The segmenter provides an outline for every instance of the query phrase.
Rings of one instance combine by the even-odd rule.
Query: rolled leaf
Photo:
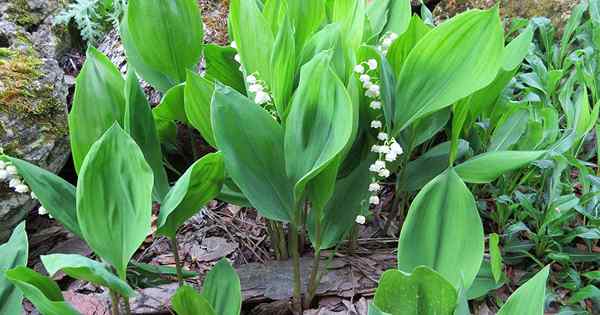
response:
[[[66,274],[73,278],[90,282],[94,284],[106,287],[125,297],[132,297],[136,292],[124,281],[120,279],[109,270],[109,266],[105,264],[80,255],[68,254],[53,254],[49,255],[41,256],[42,263],[50,276],[54,276],[58,271],[62,271]]]
[[[307,183],[325,169],[328,165],[346,146],[350,140],[353,123],[353,116],[352,103],[344,85],[329,66],[330,56],[326,53],[320,53],[302,68],[299,86],[295,94],[288,117],[285,132],[285,156],[286,168],[288,175],[294,183],[294,196],[297,201],[301,199]]]
[[[217,314],[224,315],[239,315],[241,310],[242,298],[240,280],[236,272],[226,260],[222,259],[213,267],[204,280],[202,294],[211,305]]]
[[[85,157],[92,145],[97,140],[116,122],[122,125],[125,109],[124,87],[125,81],[119,71],[104,54],[90,46],[87,51],[84,65],[76,80],[76,85],[72,108],[68,117],[71,148],[75,170],[79,173]]]
[[[495,78],[502,63],[503,39],[503,30],[498,14],[498,7],[486,11],[472,10],[461,14],[447,21],[426,34],[411,51],[406,60],[398,77],[396,96],[395,134],[405,128],[413,121],[427,114],[448,106],[457,101],[488,85]],[[480,38],[487,38],[483,43]]]
[[[217,146],[223,154],[227,173],[233,180],[253,206],[257,209],[262,216],[275,220],[290,221],[293,205],[293,184],[286,176],[284,159],[283,130],[270,114],[239,93],[228,87],[216,87],[211,108],[212,123]],[[248,128],[248,126],[260,126],[260,128]]]
[[[127,266],[132,256],[150,232],[153,178],[152,171],[136,143],[125,131],[115,124],[94,144],[85,160],[78,180],[77,191],[77,217],[84,238],[92,250],[100,257],[114,266],[121,279],[125,279]]]
[[[24,296],[34,305],[39,312],[45,315],[81,315],[77,311],[66,302],[57,284],[49,278],[41,275],[26,267],[22,266],[6,271],[5,274],[6,278],[22,291]]]
[[[530,314],[533,315],[544,315],[544,304],[546,293],[546,283],[549,273],[549,266],[547,266],[539,272],[533,277],[515,291],[509,298],[496,315]]]
[[[12,282],[7,280],[3,271],[18,267],[26,267],[28,258],[28,238],[25,229],[25,222],[22,222],[14,229],[10,238],[7,243],[0,245],[0,314],[22,314],[23,310],[22,305],[23,293],[15,287]]]
[[[199,314],[206,315],[221,315],[216,313],[208,301],[191,287],[186,285],[179,288],[176,292],[171,301],[172,307],[178,315],[195,315]]]
[[[456,172],[465,182],[482,184],[491,182],[502,175],[510,171],[521,168],[538,159],[546,152],[544,151],[498,151],[494,152],[490,152],[479,155],[455,167]]]
[[[124,121],[124,128],[136,142],[142,151],[146,160],[153,170],[154,180],[153,194],[156,201],[162,201],[169,189],[169,185],[167,175],[163,165],[163,157],[154,119],[152,113],[151,108],[140,86],[135,72],[130,70],[127,76],[125,90],[126,107]]]
[[[289,18],[285,18],[283,23],[280,28],[275,40],[274,48],[270,57],[273,68],[271,89],[274,99],[274,103],[280,117],[285,118],[289,103],[292,96],[295,81],[297,61],[294,32]]]
[[[453,286],[440,274],[426,267],[421,266],[416,268],[411,274],[396,270],[388,270],[382,276],[375,294],[374,303],[379,310],[392,315],[449,315],[453,314],[456,304],[457,298],[457,292]]]
[[[15,158],[5,157],[17,168],[19,175],[22,176],[27,184],[34,193],[44,208],[69,231],[81,238],[83,237],[78,223],[76,208],[76,188],[71,184],[55,174],[46,170],[24,161]]]
[[[224,179],[224,167],[222,153],[212,153],[206,155],[191,166],[187,170],[176,183],[169,192],[165,198],[160,210],[158,221],[158,233],[171,237],[175,237],[176,232],[180,225],[197,213],[204,205],[217,196],[221,189]]]
[[[426,266],[433,269],[439,273],[457,288],[470,286],[475,278],[481,265],[484,251],[484,238],[482,222],[472,194],[454,170],[450,168],[427,184],[417,195],[410,208],[400,236],[398,248],[398,266],[400,270],[409,271],[418,266]]]
[[[186,77],[186,70],[191,69],[199,62],[202,51],[203,31],[200,10],[196,1],[192,0],[174,0],[170,1],[156,0],[131,0],[128,4],[127,16],[128,30],[131,40],[143,62],[155,71],[165,74],[177,82],[183,82]]]

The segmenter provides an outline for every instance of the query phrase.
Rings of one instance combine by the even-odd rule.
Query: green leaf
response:
[[[128,4],[127,16],[128,30],[131,40],[143,62],[155,71],[165,74],[176,82],[183,82],[186,77],[186,70],[191,69],[199,62],[202,51],[203,31],[200,10],[196,1],[192,0],[173,0],[169,1],[157,0],[131,0]]]
[[[240,280],[235,270],[225,259],[222,259],[213,267],[204,280],[202,294],[210,303],[217,314],[222,315],[240,315],[241,307],[242,300]]]
[[[283,130],[270,114],[239,93],[228,87],[216,87],[211,109],[212,121],[217,146],[223,154],[227,173],[233,180],[253,206],[265,217],[273,220],[290,221],[293,205],[293,185],[286,175],[284,159]],[[260,128],[248,128],[248,126],[260,126]]]
[[[383,29],[387,25],[388,21],[389,3],[390,5],[391,0],[382,0],[378,1],[373,1],[368,3],[367,12],[367,18],[369,25],[370,32],[367,36],[367,41],[371,38],[376,41],[382,33]]]
[[[171,301],[172,307],[178,315],[196,315],[200,314],[205,315],[221,315],[214,311],[207,299],[194,290],[191,286],[184,285],[177,290]]]
[[[25,229],[25,222],[22,222],[14,229],[10,238],[6,243],[0,245],[0,314],[19,314],[23,313],[22,303],[23,295],[21,291],[17,289],[14,285],[5,278],[4,270],[20,267],[26,267],[28,258],[28,238]]]
[[[450,168],[427,184],[417,195],[411,205],[399,239],[398,252],[398,266],[400,270],[406,271],[422,265],[430,267],[438,272],[457,288],[461,285],[468,288],[475,278],[482,262],[484,250],[484,237],[482,223],[472,194],[457,174],[454,169]]]
[[[190,124],[199,131],[202,136],[211,146],[216,147],[211,120],[210,108],[215,84],[193,72],[189,71],[185,86],[184,96],[185,113]]]
[[[128,65],[131,65],[142,78],[163,93],[178,83],[170,78],[165,74],[161,73],[145,63],[141,56],[130,35],[127,18],[123,18],[119,28],[120,37],[123,44]]]
[[[461,14],[442,24],[425,35],[411,51],[406,60],[398,77],[396,96],[395,135],[415,120],[427,114],[448,106],[482,88],[492,82],[501,66],[503,46],[503,30],[498,14],[498,8],[485,11],[473,10]],[[483,43],[480,38],[487,38]]]
[[[532,26],[528,26],[522,33],[513,40],[504,48],[503,59],[502,71],[512,71],[518,68],[522,63],[524,59],[527,55],[532,42],[533,37],[535,29]]]
[[[351,100],[343,84],[329,66],[330,56],[326,53],[320,53],[310,62],[303,66],[300,77],[300,83],[294,97],[288,117],[285,132],[285,154],[286,168],[288,175],[294,183],[294,197],[298,202],[302,197],[307,183],[325,169],[346,146],[350,140],[354,118]]]
[[[465,182],[482,184],[491,182],[507,172],[521,168],[540,158],[546,151],[496,151],[486,153],[476,156],[465,162],[455,167],[455,171]]]
[[[342,27],[342,37],[345,44],[349,49],[356,50],[361,44],[363,36],[366,18],[365,1],[359,0],[331,0],[332,6],[331,22],[340,23]]]
[[[275,41],[273,34],[262,13],[259,9],[256,1],[238,0],[230,0],[230,7],[229,24],[232,36],[236,43],[238,48],[238,52],[241,58],[242,64],[247,74],[257,74],[258,78],[268,83],[271,83],[271,65],[268,57],[272,54],[273,45]]]
[[[387,313],[380,310],[374,303],[370,303],[368,307],[368,315],[392,315],[389,313]]]
[[[239,69],[239,64],[235,61],[234,57],[237,53],[236,49],[229,47],[223,47],[211,44],[204,45],[204,56],[206,63],[206,67],[205,78],[210,81],[216,82],[220,82],[235,89],[242,94],[246,91],[243,74]]]
[[[326,17],[324,1],[320,0],[287,0],[287,12],[289,15],[294,31],[296,54],[298,54],[308,40],[322,25]]]
[[[108,128],[112,126],[115,121],[122,125],[125,109],[124,87],[125,82],[120,72],[105,55],[90,46],[87,51],[87,57],[82,69],[77,78],[72,108],[68,117],[72,156],[76,171],[79,173],[84,159],[94,142],[100,138]]]
[[[289,17],[286,17],[278,32],[270,59],[273,68],[271,84],[271,90],[273,95],[274,103],[280,117],[285,118],[292,95],[294,89],[297,61],[294,33]]]
[[[502,277],[502,257],[499,245],[499,236],[495,233],[491,233],[489,240],[489,247],[491,266],[492,273],[494,278],[496,282],[500,281]]]
[[[389,7],[388,22],[384,29],[384,33],[387,32],[392,32],[398,35],[402,35],[406,31],[409,26],[411,19],[412,9],[410,0],[392,0]]]
[[[156,120],[176,120],[184,123],[188,123],[185,108],[184,106],[185,102],[185,83],[183,83],[173,87],[166,92],[161,101],[159,105],[152,110],[153,115]]]
[[[82,238],[82,234],[78,222],[76,210],[76,190],[74,186],[53,173],[22,160],[5,156],[12,164],[17,168],[19,175],[23,177],[44,208],[69,231]]]
[[[150,232],[153,178],[152,172],[141,151],[133,139],[123,130],[115,124],[94,144],[85,160],[78,180],[77,193],[77,215],[80,227],[85,240],[93,251],[99,256],[114,266],[121,279],[125,278],[126,271],[129,260]]]
[[[496,128],[493,133],[490,142],[489,151],[500,151],[507,150],[518,141],[525,131],[529,117],[529,113],[526,109],[522,109],[510,114],[507,120]]]
[[[142,151],[146,160],[153,170],[154,178],[154,184],[153,193],[155,201],[162,201],[169,189],[169,184],[166,172],[163,166],[163,157],[157,131],[151,109],[143,91],[141,89],[135,72],[130,70],[127,76],[125,90],[126,108],[124,118],[124,128],[136,142]]]
[[[54,276],[57,272],[61,271],[73,278],[90,282],[110,289],[126,297],[132,297],[136,292],[124,281],[120,279],[109,270],[109,266],[105,264],[80,255],[68,254],[53,254],[49,255],[41,256],[42,263],[50,276]]]
[[[388,270],[382,276],[375,294],[374,303],[381,311],[394,315],[449,315],[453,314],[457,299],[457,293],[454,287],[440,274],[426,267],[422,266],[414,269],[411,274],[396,270]]]
[[[504,285],[506,281],[506,276],[502,273],[502,278],[497,282],[494,278],[491,268],[490,261],[484,260],[478,273],[473,283],[469,288],[466,293],[468,300],[477,299],[484,296],[492,290],[498,289]]]
[[[199,211],[207,203],[216,197],[221,190],[222,184],[224,180],[224,167],[222,154],[218,152],[206,155],[189,167],[168,193],[161,207],[157,225],[158,225],[158,233],[174,238],[178,227]]]
[[[22,266],[6,271],[5,274],[6,278],[22,291],[24,296],[32,303],[41,314],[46,315],[81,315],[75,309],[65,302],[59,287],[56,283],[49,278],[41,275],[26,267]]]
[[[516,290],[509,298],[496,315],[510,315],[519,314],[544,315],[544,304],[546,289],[546,283],[549,273],[549,266],[547,266],[539,272],[532,278]]]
[[[567,302],[567,304],[573,305],[581,302],[587,299],[596,299],[600,298],[600,289],[593,285],[588,285],[573,293]]]
[[[406,59],[412,50],[417,44],[432,28],[424,23],[418,15],[414,15],[411,19],[407,29],[398,39],[393,42],[388,51],[387,57],[394,70],[394,74],[399,75]]]

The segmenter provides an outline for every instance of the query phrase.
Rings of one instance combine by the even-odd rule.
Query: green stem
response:
[[[322,231],[321,220],[321,210],[314,206],[313,210],[315,213],[314,217],[315,219],[315,249],[314,256],[311,273],[309,281],[307,295],[304,301],[304,308],[308,309],[310,307],[320,281],[318,276],[320,271],[319,267],[320,267],[321,238]]]
[[[119,304],[119,298],[116,292],[110,290],[111,304],[111,315],[120,315]]]
[[[130,315],[132,314],[130,305],[129,300],[129,298],[125,297],[123,297],[123,302],[125,309],[125,313],[126,315]]]
[[[358,235],[359,229],[357,224],[354,224],[350,230],[348,240],[348,247],[347,252],[348,250],[348,255],[353,255],[358,247]]]
[[[275,228],[278,234],[279,243],[278,245],[281,252],[282,260],[287,260],[289,257],[288,249],[287,244],[285,233],[282,224],[279,222],[275,222]]]
[[[279,235],[276,231],[274,227],[273,221],[267,219],[267,233],[269,234],[273,248],[274,252],[275,252],[276,260],[281,261],[281,251],[279,245],[279,241],[278,237]]]
[[[293,294],[293,308],[298,315],[302,314],[302,307],[301,284],[300,257],[298,245],[299,241],[298,237],[299,233],[296,223],[290,223],[289,227],[290,231],[290,249],[292,253],[293,265],[293,277],[294,281]]]
[[[182,264],[181,259],[179,255],[178,245],[177,243],[176,236],[170,237],[172,250],[174,254],[176,266],[176,270],[178,281],[180,287],[184,285],[182,270]]]

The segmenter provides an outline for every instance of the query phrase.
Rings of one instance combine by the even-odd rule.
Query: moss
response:
[[[6,12],[8,15],[8,20],[26,28],[32,27],[37,24],[41,21],[41,17],[36,15],[32,13],[30,8],[26,0],[11,0]]]

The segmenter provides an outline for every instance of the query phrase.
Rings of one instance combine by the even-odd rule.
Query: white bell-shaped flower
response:
[[[382,105],[383,104],[379,101],[372,101],[370,104],[370,106],[371,108],[376,110],[381,109]]]
[[[378,172],[378,174],[379,176],[385,178],[389,177],[391,175],[389,170],[384,168],[382,169]]]
[[[238,48],[236,42],[234,41],[233,40],[230,44],[231,47],[235,49],[237,49]]]
[[[362,74],[359,78],[360,81],[364,83],[366,82],[370,82],[371,78],[368,74]]]
[[[234,60],[238,63],[241,63],[241,58],[239,54],[237,54],[234,56]]]
[[[385,160],[389,162],[392,162],[396,160],[397,158],[397,154],[394,152],[389,152],[385,154]]]
[[[255,99],[255,103],[262,105],[269,102],[271,100],[270,96],[266,92],[260,91],[256,93]]]
[[[354,67],[354,70],[356,73],[363,74],[365,71],[364,67],[360,64]]]
[[[9,186],[10,188],[14,188],[19,185],[23,183],[22,182],[19,178],[12,178],[9,182]]]
[[[4,170],[0,170],[0,181],[4,181],[8,179],[9,179],[10,175],[9,176],[8,171]]]
[[[382,141],[386,141],[388,138],[388,134],[384,132],[380,132],[379,134],[378,132],[377,138]]]
[[[368,190],[371,192],[377,192],[381,190],[381,185],[376,182],[374,182],[370,184]]]
[[[378,64],[376,59],[369,59],[367,62],[368,65],[370,70],[374,70],[377,69]]]
[[[248,75],[246,79],[246,81],[250,84],[255,84],[257,82],[257,78],[253,75]]]
[[[258,84],[251,84],[248,89],[251,93],[256,93],[261,92],[265,89],[264,88],[262,85]]]
[[[369,203],[372,205],[377,205],[381,202],[380,201],[378,196],[371,196],[369,199]]]
[[[362,225],[366,223],[366,219],[363,215],[359,215],[355,218],[355,222],[358,224],[361,224]]]
[[[29,192],[29,188],[28,186],[24,184],[21,184],[14,187],[15,192],[20,193],[25,193]]]
[[[371,128],[373,128],[377,129],[382,127],[382,122],[378,120],[373,120],[371,123]]]
[[[403,150],[401,146],[395,141],[394,140],[390,146],[390,150],[398,155],[399,155],[403,154]]]
[[[4,161],[0,160],[0,170],[5,170],[8,165],[9,164]]]
[[[47,209],[42,206],[41,205],[38,209],[38,214],[41,216],[46,215],[50,212],[48,212]]]
[[[17,168],[13,165],[10,165],[6,166],[6,171],[7,171],[9,175],[13,176],[18,175],[18,173]]]

